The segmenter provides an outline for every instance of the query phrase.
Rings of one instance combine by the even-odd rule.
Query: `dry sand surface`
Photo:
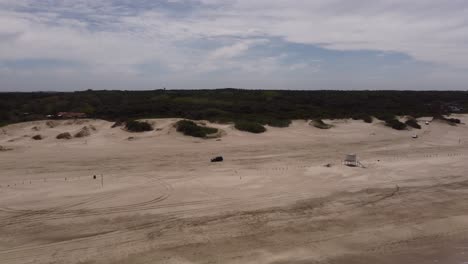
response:
[[[421,130],[395,131],[378,122],[369,125],[359,121],[342,120],[326,121],[334,125],[332,129],[320,130],[303,121],[296,121],[288,128],[269,128],[266,133],[258,135],[237,131],[230,125],[209,124],[225,131],[223,138],[204,140],[184,136],[173,130],[174,119],[150,120],[157,130],[143,133],[129,133],[119,128],[111,128],[112,123],[98,120],[71,120],[22,123],[0,128],[0,263],[116,263],[120,264],[177,263],[292,263],[296,264],[315,263],[431,263],[460,264],[468,262],[468,129],[466,125],[451,126],[440,122],[433,122]],[[357,153],[365,169],[343,166],[340,161],[346,153]],[[57,134],[68,132],[73,136],[85,129],[80,138],[56,139]],[[210,158],[221,155],[226,159],[221,163],[210,163]],[[463,122],[468,122],[468,116],[460,116]],[[43,140],[31,139],[40,134]],[[417,132],[419,139],[410,137]]]

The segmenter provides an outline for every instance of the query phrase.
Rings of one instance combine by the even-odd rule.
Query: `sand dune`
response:
[[[325,120],[334,127],[324,130],[310,126],[308,121],[294,121],[289,128],[268,127],[264,134],[252,134],[235,130],[231,124],[206,124],[224,131],[221,140],[191,138],[178,133],[173,126],[179,119],[149,119],[156,130],[142,133],[130,133],[104,120],[71,120],[27,122],[0,128],[0,146],[10,151],[0,151],[0,263],[281,263],[462,263],[466,261],[464,249],[468,227],[468,212],[465,202],[468,197],[467,159],[468,129],[466,125],[450,126],[442,122],[433,122],[420,130],[396,131],[384,126],[381,122],[368,123],[350,120]],[[357,153],[365,169],[342,166],[341,161],[346,153]],[[87,136],[63,140],[56,139],[57,134],[69,132],[72,136],[86,128]],[[221,163],[209,163],[211,157],[221,155],[226,159]],[[43,140],[32,140],[33,135],[42,135]],[[458,115],[465,124],[468,116]]]

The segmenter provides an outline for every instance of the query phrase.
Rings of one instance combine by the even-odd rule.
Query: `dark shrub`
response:
[[[57,126],[58,125],[57,121],[47,121],[46,124],[49,128],[53,128]]]
[[[371,123],[373,122],[373,118],[372,117],[368,115],[364,115],[362,118],[362,120],[366,123]]]
[[[133,120],[126,122],[126,123],[125,127],[127,131],[134,132],[141,132],[152,131],[153,129],[153,128],[150,123],[138,121]]]
[[[44,138],[40,135],[36,135],[32,137],[32,139],[37,140],[41,140]]]
[[[196,137],[205,138],[207,135],[217,133],[219,129],[209,127],[205,127],[197,125],[197,124],[192,121],[186,120],[181,120],[176,123],[176,125],[177,131],[183,133],[184,135]]]
[[[452,123],[459,124],[461,123],[461,120],[459,119],[454,118],[450,118],[446,120],[450,122]]]
[[[291,125],[291,120],[283,119],[271,119],[267,121],[266,124],[272,127],[278,127],[280,128],[289,127],[290,123]]]
[[[64,132],[66,133],[62,133],[56,136],[57,139],[71,139],[72,137],[72,135],[68,132]]]
[[[244,131],[254,133],[262,133],[266,131],[266,128],[262,125],[258,123],[249,121],[236,121],[235,124],[235,128],[241,131]]]
[[[148,91],[118,91],[114,90],[88,91],[68,93],[43,92],[35,93],[0,93],[0,125],[48,118],[53,119],[58,112],[68,111],[73,112],[85,112],[96,118],[108,120],[154,118],[179,118],[223,121],[248,120],[266,124],[261,118],[293,119],[332,118],[348,118],[356,114],[366,114],[386,121],[390,115],[412,115],[416,117],[431,116],[438,114],[447,114],[448,106],[459,107],[463,114],[468,112],[468,93],[464,91],[303,91],[282,90],[270,91],[231,89],[209,90],[165,90],[161,89]]]
[[[113,128],[120,127],[125,123],[121,121],[117,121],[110,127]]]
[[[418,123],[416,119],[412,118],[408,119],[405,123],[407,126],[418,129],[421,129],[421,127]]]
[[[229,113],[225,111],[218,109],[214,108],[211,108],[207,109],[202,112],[206,118],[209,118],[217,116],[221,116],[228,115]]]
[[[362,120],[367,123],[371,123],[373,122],[373,118],[370,116],[366,114],[355,114],[357,115],[353,115],[352,118],[354,120]]]
[[[441,115],[437,115],[432,118],[435,119],[441,120],[447,122],[451,125],[454,125],[459,124],[462,122],[458,119],[454,118],[446,118],[445,116]]]
[[[383,121],[392,120],[396,120],[395,115],[389,114],[379,114],[375,115],[376,118]]]
[[[322,121],[324,120],[319,119],[316,119],[312,120],[310,124],[317,128],[322,129],[330,129],[332,126]]]
[[[397,130],[403,130],[407,128],[407,125],[404,123],[403,123],[396,119],[388,119],[390,120],[385,120],[385,125]]]
[[[84,127],[78,132],[73,136],[76,138],[80,138],[87,137],[91,135],[89,128],[85,126],[86,127]]]

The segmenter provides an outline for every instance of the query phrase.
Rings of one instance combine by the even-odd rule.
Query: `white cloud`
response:
[[[269,36],[277,36],[294,43],[317,44],[329,49],[344,50],[365,50],[363,49],[401,52],[423,61],[462,67],[468,67],[468,3],[461,1],[428,1],[420,0],[406,1],[402,0],[394,1],[342,1],[333,0],[322,1],[296,0],[280,1],[258,0],[254,1],[238,0],[226,11],[219,14],[209,13],[217,18],[217,24],[222,25],[227,30],[233,30],[243,28],[245,32],[253,31]],[[233,21],[242,22],[238,25]]]
[[[466,46],[468,39],[467,21],[468,13],[467,4],[457,1],[459,5],[438,1],[362,1],[360,5],[353,1],[307,1],[303,0],[283,1],[259,0],[253,1],[239,0],[227,5],[225,1],[202,1],[205,3],[221,5],[218,9],[197,9],[186,17],[171,17],[160,11],[151,10],[146,12],[125,16],[112,12],[118,9],[110,0],[97,4],[93,1],[68,1],[47,13],[31,13],[8,11],[2,13],[0,33],[22,32],[24,41],[42,41],[44,46],[35,48],[32,43],[25,43],[36,56],[39,48],[49,54],[48,48],[56,50],[83,47],[87,41],[92,48],[104,51],[116,41],[128,46],[145,48],[145,51],[154,52],[151,48],[137,43],[143,41],[149,42],[153,45],[187,39],[218,37],[223,36],[245,37],[262,35],[269,36],[278,36],[295,43],[319,44],[326,48],[344,50],[367,49],[403,52],[422,60],[455,65],[467,65]],[[87,19],[97,17],[99,25],[108,24],[97,32],[87,32],[84,28]],[[33,7],[42,3],[26,1],[2,1],[8,6]],[[57,21],[55,15],[72,11],[83,17]],[[248,40],[218,52],[228,52],[246,48]],[[99,20],[99,16],[106,17],[115,15],[111,22]],[[446,12],[436,13],[432,11],[445,6]],[[95,59],[99,52],[90,52],[90,59]],[[123,54],[114,57],[118,59],[125,55],[125,48]],[[56,25],[50,25],[52,19]],[[135,56],[127,56],[127,60]]]
[[[225,58],[233,58],[241,55],[245,53],[250,48],[255,45],[268,43],[269,41],[266,39],[252,39],[250,40],[243,40],[238,42],[231,45],[222,47],[213,51],[210,56],[212,59]]]
[[[405,53],[415,59],[448,68],[468,69],[468,3],[462,0],[440,1],[416,0],[363,0],[359,1],[337,0],[240,0],[233,1],[219,0],[167,0],[167,4],[187,5],[186,11],[170,10],[166,7],[157,6],[155,1],[151,7],[138,6],[140,2],[107,0],[97,1],[81,0],[46,1],[24,0],[0,0],[0,60],[39,59],[44,58],[78,62],[86,66],[88,71],[96,75],[117,73],[132,76],[138,75],[137,66],[154,60],[174,71],[192,71],[196,74],[224,69],[237,69],[247,73],[258,72],[273,72],[281,68],[297,71],[302,69],[317,70],[320,62],[300,61],[285,63],[280,56],[264,55],[260,58],[246,58],[252,48],[270,44],[268,40],[278,38],[290,43],[310,44],[333,50],[376,50],[387,54],[393,52]],[[214,48],[199,47],[191,43],[198,41],[210,41],[218,44]],[[165,1],[157,1],[162,5]]]

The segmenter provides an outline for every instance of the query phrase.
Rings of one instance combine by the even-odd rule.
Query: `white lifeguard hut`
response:
[[[355,167],[362,166],[358,159],[357,154],[346,154],[343,163],[344,165],[349,166]]]

